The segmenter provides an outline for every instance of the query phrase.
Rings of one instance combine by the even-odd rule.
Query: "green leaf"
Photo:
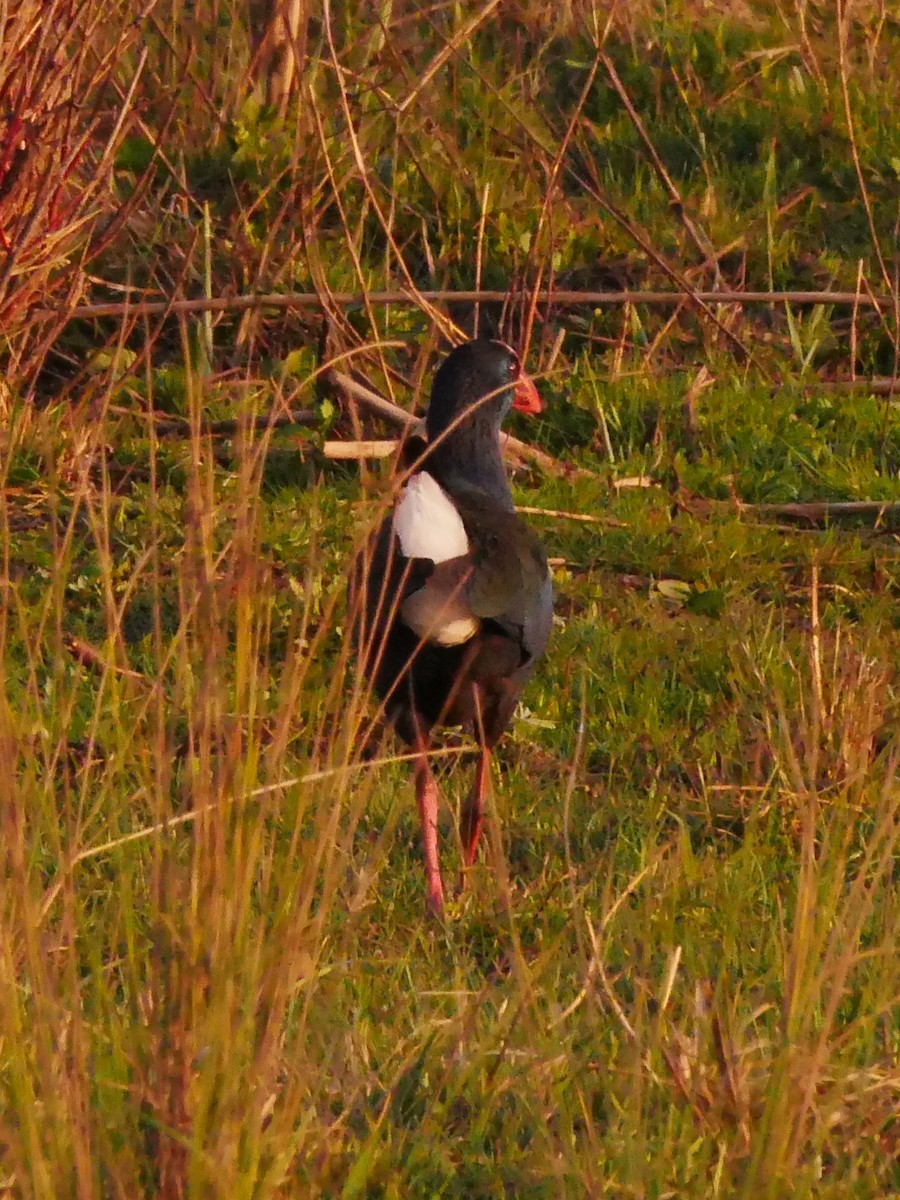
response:
[[[110,371],[117,375],[124,374],[133,364],[137,356],[135,351],[123,346],[118,346],[113,348],[106,348],[96,351],[89,356],[87,362],[87,368],[93,374],[99,374]]]
[[[675,579],[663,579],[655,582],[651,590],[651,594],[656,594],[660,596],[669,608],[678,609],[683,608],[691,594],[691,587],[688,583]]]
[[[152,161],[154,153],[154,146],[146,136],[135,134],[130,134],[122,140],[117,153],[115,163],[117,169],[140,175],[145,171]]]
[[[374,1166],[379,1143],[377,1129],[370,1136],[369,1140],[349,1172],[343,1189],[341,1193],[341,1200],[354,1200],[363,1194]]]
[[[288,353],[281,364],[281,378],[293,375],[299,376],[303,374],[305,361],[305,352],[302,350],[293,350]]]
[[[692,613],[713,618],[717,618],[721,616],[725,608],[725,594],[722,589],[713,587],[700,590],[692,590],[685,602],[685,608]]]

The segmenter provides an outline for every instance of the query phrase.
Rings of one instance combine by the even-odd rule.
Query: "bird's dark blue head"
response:
[[[473,340],[453,350],[442,363],[435,377],[426,422],[429,449],[425,461],[425,467],[451,495],[476,492],[512,512],[513,502],[500,452],[499,433],[501,422],[511,408],[532,413],[541,412],[542,406],[534,384],[522,368],[518,357],[510,347],[499,341]]]
[[[453,437],[457,429],[484,430],[484,435],[496,443],[496,432],[511,408],[530,413],[540,413],[542,405],[534,384],[522,368],[517,354],[503,342],[479,339],[465,343],[453,350],[444,360],[434,378],[426,423],[429,442],[433,442],[453,426],[446,439]]]

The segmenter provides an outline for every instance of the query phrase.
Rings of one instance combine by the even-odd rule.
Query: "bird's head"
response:
[[[457,347],[446,357],[435,375],[426,422],[429,441],[433,442],[452,426],[481,425],[497,429],[511,408],[531,414],[541,413],[543,406],[534,383],[522,368],[518,355],[505,343],[493,340],[477,339]]]

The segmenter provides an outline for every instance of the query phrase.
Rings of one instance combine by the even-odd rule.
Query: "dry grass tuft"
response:
[[[892,373],[896,286],[878,262],[895,217],[882,57],[895,31],[885,7],[744,3],[451,5],[153,0],[0,0],[0,1099],[0,1188],[25,1197],[550,1196],[770,1196],[830,1200],[888,1194],[897,1146],[897,595],[896,537],[888,520],[806,531],[750,522],[729,494],[760,503],[894,499],[899,446],[890,396],[826,391],[819,379]],[[550,400],[539,451],[515,477],[558,568],[559,624],[500,762],[490,853],[445,928],[427,927],[405,761],[368,755],[377,716],[346,646],[345,574],[351,545],[391,499],[387,479],[328,459],[328,442],[414,408],[444,341],[479,327],[521,340]],[[866,307],[726,305],[728,289],[869,290]],[[326,322],[283,307],[192,312],[172,300],[315,291]],[[592,309],[538,300],[537,285],[629,290],[628,303]],[[441,297],[479,282],[509,302],[451,306]],[[678,286],[690,302],[653,310],[634,289]],[[72,308],[109,300],[162,303],[136,312]],[[352,398],[376,392],[393,406],[361,415]],[[402,289],[415,304],[372,303],[373,292]],[[714,789],[740,797],[737,809],[714,810]]]
[[[119,30],[122,5],[114,0],[27,0],[6,10],[0,21],[0,324],[3,356],[14,379],[33,377],[62,323],[47,317],[35,328],[31,320],[34,309],[53,307],[63,313],[85,293],[88,265],[113,238],[121,204],[113,185],[112,169],[115,152],[126,130],[134,92],[145,63],[141,59],[129,78],[120,69],[136,39],[142,12],[132,13],[133,21]]]

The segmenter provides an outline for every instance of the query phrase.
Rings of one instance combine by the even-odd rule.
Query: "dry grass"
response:
[[[437,5],[313,5],[50,0],[0,8],[0,534],[2,538],[0,772],[0,1190],[16,1196],[619,1196],[874,1197],[897,1189],[897,691],[897,559],[894,527],[796,532],[751,523],[739,502],[888,500],[896,494],[896,412],[889,401],[816,390],[818,379],[893,372],[899,326],[889,247],[890,130],[878,87],[897,27],[884,5],[855,5],[840,18],[812,5]],[[348,549],[389,500],[376,469],[322,466],[330,428],[366,441],[372,423],[322,386],[338,364],[350,390],[376,392],[409,413],[445,337],[497,325],[522,344],[554,405],[520,488],[558,565],[559,627],[502,765],[487,862],[444,929],[427,926],[402,759],[362,754],[374,716],[342,636]],[[846,311],[731,307],[721,292],[777,286],[863,292],[876,298]],[[543,304],[538,288],[684,289],[691,302],[660,313],[634,300],[596,313]],[[140,309],[137,303],[315,290],[331,326],[301,311]],[[437,297],[462,285],[503,291],[506,305],[449,306]],[[414,307],[373,303],[376,290],[413,295]],[[73,307],[128,300],[136,307],[113,315]]]
[[[91,262],[113,242],[123,214],[112,181],[113,160],[131,116],[131,105],[145,65],[145,57],[138,58],[130,78],[118,76],[120,59],[137,43],[139,23],[153,7],[152,3],[122,26],[123,4],[88,0],[52,0],[14,5],[0,12],[0,248],[4,253],[0,276],[0,323],[6,367],[16,384],[31,380],[63,324],[61,319],[43,312],[35,327],[35,309],[45,310],[49,299],[63,313],[83,296]]]

